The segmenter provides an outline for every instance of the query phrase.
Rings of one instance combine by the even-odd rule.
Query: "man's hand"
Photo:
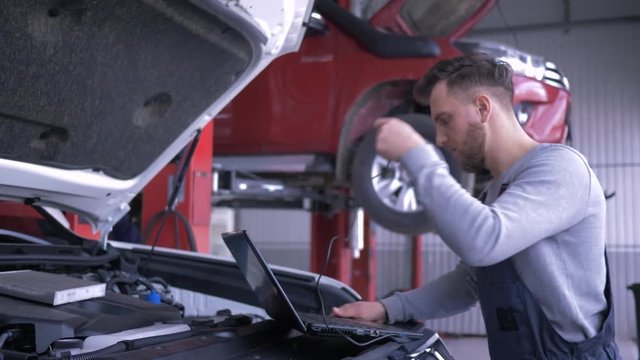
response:
[[[340,317],[345,317],[375,322],[384,322],[386,319],[386,311],[383,305],[379,302],[375,302],[357,301],[359,302],[345,304],[337,308],[335,306],[332,310],[332,315]]]
[[[377,128],[376,150],[380,155],[388,160],[397,161],[409,151],[416,147],[426,143],[426,140],[407,123],[397,118],[384,117],[377,119],[374,123],[374,127]]]

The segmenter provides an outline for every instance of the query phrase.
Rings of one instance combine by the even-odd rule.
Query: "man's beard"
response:
[[[486,170],[484,154],[484,150],[486,135],[484,128],[481,124],[470,124],[470,125],[465,135],[463,148],[459,149],[462,169],[467,172],[476,174],[487,171]]]

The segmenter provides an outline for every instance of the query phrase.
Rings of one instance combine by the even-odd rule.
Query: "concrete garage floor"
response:
[[[449,336],[442,336],[442,337],[445,344],[456,360],[490,360],[486,337],[479,337]],[[632,340],[616,340],[621,353],[622,359],[627,360],[638,360],[638,346],[636,342]]]

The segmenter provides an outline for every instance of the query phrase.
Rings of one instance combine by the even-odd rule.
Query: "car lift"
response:
[[[345,241],[354,235],[350,228],[352,216],[356,216],[357,209],[352,211],[342,210],[328,216],[325,212],[313,212],[311,216],[310,271],[330,276],[351,286],[366,300],[375,300],[377,296],[377,254],[375,234],[366,215],[358,222],[360,240]],[[210,253],[210,223],[212,187],[213,133],[213,123],[209,123],[203,130],[191,162],[186,170],[183,188],[178,198],[177,210],[186,217],[192,227],[198,252]],[[144,230],[154,215],[166,208],[176,174],[178,165],[171,162],[143,190],[141,217],[141,226]],[[190,250],[186,230],[174,221],[167,221],[158,239],[157,246]],[[413,236],[412,241],[412,287],[422,286],[422,236]],[[82,235],[91,238],[97,238],[100,234],[92,234],[89,225],[84,223],[76,216],[69,217],[71,228]],[[335,236],[341,237],[335,242],[325,269],[325,263],[330,240]],[[148,244],[154,240],[147,239]]]
[[[355,241],[335,241],[330,256],[326,271],[324,269],[329,243],[334,236],[340,236],[343,240],[354,236],[353,231],[349,230],[351,217],[348,210],[343,210],[329,217],[323,213],[316,212],[312,214],[311,237],[311,271],[324,274],[337,279],[351,286],[366,300],[375,300],[377,296],[377,259],[376,238],[369,219],[365,215],[362,224],[362,248],[355,251],[354,247],[358,246]],[[412,236],[412,276],[411,287],[415,288],[423,285],[423,275],[422,235]],[[404,263],[398,266],[406,266]]]
[[[376,237],[368,219],[365,215],[359,222],[360,241],[344,241],[354,236],[350,228],[352,216],[356,216],[357,209],[336,211],[333,215],[328,215],[324,212],[313,212],[311,216],[310,271],[323,274],[330,240],[335,236],[340,236],[343,241],[337,240],[334,244],[324,274],[337,279],[354,288],[366,300],[376,300],[377,268],[377,260]],[[210,253],[209,233],[211,206],[212,178],[211,169],[213,149],[213,127],[211,122],[203,131],[192,161],[187,170],[183,194],[179,198],[178,210],[185,215],[193,227],[199,252]],[[142,218],[143,229],[154,214],[163,209],[166,205],[176,168],[176,164],[168,164],[145,189],[143,195]],[[415,236],[412,240],[412,287],[422,286],[422,236]],[[175,222],[168,222],[159,240],[157,245],[187,249],[189,244],[185,241],[176,244]],[[186,233],[181,228],[179,238],[186,239]]]

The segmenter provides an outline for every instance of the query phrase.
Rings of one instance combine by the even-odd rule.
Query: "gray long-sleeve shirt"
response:
[[[461,258],[461,262],[455,270],[417,289],[395,294],[381,301],[385,307],[390,322],[412,319],[429,319],[450,316],[468,309],[478,301],[477,286],[474,267],[493,265],[510,257],[517,272],[538,303],[555,330],[568,341],[580,341],[595,335],[600,329],[606,304],[603,291],[605,286],[604,239],[605,201],[601,186],[583,156],[568,146],[553,144],[538,145],[508,169],[499,179],[495,179],[489,184],[485,204],[474,198],[449,175],[446,164],[438,158],[433,145],[427,144],[408,153],[400,160],[412,177],[419,201],[425,209],[425,215],[432,219],[443,241]],[[509,184],[505,192],[500,195],[502,184]]]

